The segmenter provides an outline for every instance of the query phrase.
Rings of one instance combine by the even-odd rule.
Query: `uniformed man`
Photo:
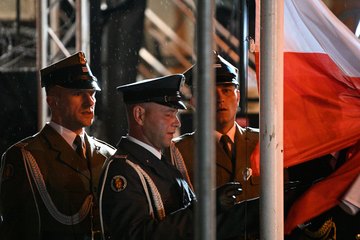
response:
[[[17,239],[59,239],[63,240],[72,239],[82,240],[89,239],[99,239],[101,235],[97,201],[95,197],[101,168],[106,158],[114,153],[115,149],[109,145],[88,135],[83,129],[93,124],[96,98],[95,97],[96,91],[100,91],[96,78],[92,74],[83,52],[79,52],[41,70],[41,83],[46,91],[46,99],[51,112],[51,121],[45,125],[40,132],[13,145],[3,154],[1,164],[0,209],[0,239],[8,240]]]
[[[179,108],[184,110],[185,106],[181,99],[179,89],[183,81],[183,74],[176,74],[154,79],[146,80],[118,87],[119,91],[123,93],[123,99],[126,104],[129,129],[128,135],[121,138],[116,154],[106,162],[100,182],[100,204],[105,233],[114,239],[173,239],[194,239],[194,232],[193,205],[197,201],[186,177],[186,170],[182,162],[175,163],[163,156],[162,149],[168,148],[175,133],[180,124],[177,116]],[[244,211],[243,205],[234,206],[235,202],[233,196],[240,194],[239,183],[228,183],[217,189],[218,215],[224,212],[219,219],[220,224],[226,222],[224,218],[232,219],[232,226],[236,225],[235,230],[244,230],[245,223],[240,217]],[[253,223],[247,222],[247,224],[259,226],[255,220]],[[257,207],[257,202],[247,204]]]
[[[260,186],[259,176],[253,176],[250,161],[250,157],[259,139],[259,130],[254,128],[247,127],[243,128],[235,121],[240,99],[240,95],[238,77],[238,69],[223,58],[216,52],[214,52],[215,62],[214,66],[216,82],[216,129],[215,133],[216,139],[216,185],[219,186],[232,181],[241,182],[243,193],[239,196],[238,201],[254,198],[259,196]],[[180,152],[184,160],[192,182],[194,178],[194,169],[195,159],[194,154],[195,144],[195,132],[182,135],[174,140],[175,145]],[[193,66],[184,73],[187,84],[193,88],[192,79]]]

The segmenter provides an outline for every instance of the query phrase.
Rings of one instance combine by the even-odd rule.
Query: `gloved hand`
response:
[[[228,210],[236,204],[236,197],[242,193],[242,187],[240,183],[238,182],[229,182],[217,188],[216,189],[216,201],[217,209],[220,211]]]

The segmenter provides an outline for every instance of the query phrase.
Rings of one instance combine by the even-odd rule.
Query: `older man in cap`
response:
[[[176,74],[154,79],[146,80],[118,87],[118,90],[122,92],[127,108],[129,127],[128,135],[121,138],[116,154],[106,162],[100,182],[100,204],[104,230],[112,239],[194,239],[194,231],[193,205],[197,201],[186,176],[186,170],[183,163],[179,162],[174,163],[163,155],[163,149],[170,146],[172,138],[180,124],[177,115],[179,109],[185,109],[185,105],[181,100],[179,89],[183,81],[183,74]],[[217,189],[217,205],[220,212],[235,208],[234,212],[244,212],[243,206],[234,207],[233,197],[241,193],[240,183],[228,183]],[[237,225],[236,229],[244,229],[244,222],[237,218],[233,218],[231,223]]]
[[[13,145],[3,155],[1,165],[0,207],[1,211],[0,234],[0,239],[59,239],[63,240],[72,239],[97,239],[101,238],[98,205],[95,197],[101,168],[106,158],[114,153],[115,149],[109,145],[86,134],[84,128],[90,126],[94,121],[95,99],[96,91],[100,91],[96,77],[93,76],[83,53],[79,52],[41,70],[41,82],[46,91],[46,99],[51,111],[51,121],[45,125],[40,132]]]

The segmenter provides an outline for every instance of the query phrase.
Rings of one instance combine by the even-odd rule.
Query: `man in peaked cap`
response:
[[[105,162],[100,182],[100,204],[105,233],[114,239],[124,239],[128,240],[135,239],[194,239],[193,224],[194,226],[193,207],[196,199],[188,180],[185,166],[183,162],[174,162],[163,155],[163,149],[169,147],[174,134],[180,124],[177,114],[179,109],[186,109],[180,95],[180,87],[183,82],[183,74],[175,74],[125,85],[117,87],[118,91],[122,92],[124,101],[127,107],[129,130],[128,135],[121,138],[116,154]],[[234,203],[231,196],[240,194],[241,190],[238,183],[230,183],[218,190],[217,201],[219,211],[233,207]],[[235,219],[233,223],[238,224],[238,228],[242,228],[242,223],[240,219]],[[244,210],[239,206],[237,212]]]
[[[214,56],[214,62],[213,69],[215,70],[216,84],[233,84],[238,87],[239,86],[238,77],[238,69],[222,57],[215,51],[213,52]],[[193,72],[194,66],[197,64],[195,64],[192,66],[183,73],[185,78],[185,80],[184,84],[190,88],[193,94],[195,88],[196,88],[195,84],[193,82]]]
[[[95,197],[101,168],[106,158],[112,155],[116,151],[113,147],[99,140],[88,136],[84,129],[93,123],[96,99],[95,94],[100,88],[87,63],[84,53],[80,52],[49,66],[41,70],[41,82],[46,91],[46,99],[51,111],[51,121],[45,125],[39,133],[22,140],[9,148],[2,157],[1,164],[0,209],[2,209],[0,221],[0,239],[60,239],[64,240],[81,239],[101,239],[100,222],[97,202]]]
[[[242,187],[242,193],[238,195],[236,200],[240,201],[257,198],[259,197],[260,185],[259,176],[253,176],[250,161],[251,154],[254,150],[259,138],[259,130],[254,128],[246,127],[241,127],[236,121],[236,116],[240,100],[240,95],[238,77],[238,69],[231,64],[214,51],[214,64],[216,87],[216,127],[215,131],[216,143],[216,186],[218,187],[230,182],[240,182]],[[183,158],[191,180],[194,181],[195,152],[194,154],[196,144],[195,139],[195,132],[186,133],[172,140],[182,155],[176,155]],[[196,87],[193,83],[193,66],[184,72],[185,79],[185,83],[193,89]],[[249,221],[253,221],[249,218],[258,218],[258,209],[254,207],[254,211],[248,209],[247,217]],[[256,229],[254,236],[249,236],[252,230],[248,228],[248,239],[257,238]],[[229,227],[226,231],[230,232],[232,226],[227,226]],[[173,150],[169,153],[174,156]],[[229,224],[224,222],[224,226]]]
[[[216,169],[217,177],[216,182],[218,186],[230,181],[238,181],[242,183],[243,188],[243,192],[240,197],[243,199],[257,197],[259,194],[259,185],[258,178],[251,175],[250,162],[249,158],[255,147],[258,141],[258,129],[250,128],[244,128],[238,125],[236,121],[236,116],[240,99],[240,95],[238,77],[238,69],[221,57],[218,53],[214,52],[215,61],[214,65],[216,82],[216,131],[215,133],[217,141],[216,148]],[[183,157],[190,174],[192,180],[194,176],[193,166],[195,161],[193,151],[189,151],[194,145],[194,132],[183,135],[175,139],[175,144],[179,149]],[[186,83],[193,87],[192,80],[192,74],[193,66],[184,73],[186,79]],[[224,149],[220,140],[228,135],[228,147]]]

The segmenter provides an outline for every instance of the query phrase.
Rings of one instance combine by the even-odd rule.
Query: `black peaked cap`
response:
[[[238,69],[222,57],[215,51],[214,52],[214,63],[213,67],[215,70],[215,78],[216,84],[225,84],[229,83],[237,85],[239,85],[238,78]],[[191,87],[193,87],[193,71],[195,64],[192,66],[183,73],[185,77],[185,84]]]
[[[97,78],[93,75],[83,52],[78,52],[53,64],[40,70],[41,76],[41,86],[44,87],[54,86],[57,85],[65,88],[78,89],[92,89],[97,91],[101,91],[97,81]]]
[[[126,104],[140,103],[147,102],[154,102],[160,104],[178,109],[186,109],[185,104],[181,101],[180,88],[184,81],[184,74],[174,74],[156,78],[144,80],[129,84],[119,86],[116,88],[118,91],[123,93],[123,99]]]

